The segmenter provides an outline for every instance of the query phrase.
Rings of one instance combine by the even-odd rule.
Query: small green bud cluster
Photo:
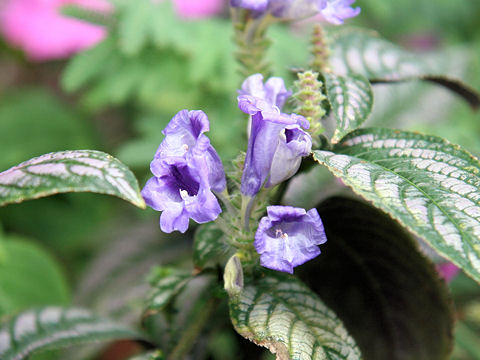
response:
[[[311,68],[316,71],[321,72],[328,70],[329,48],[325,37],[323,28],[321,24],[316,24],[313,30],[312,39],[311,43],[312,43],[311,53],[313,54],[313,60],[311,64]]]
[[[305,117],[309,121],[310,125],[308,131],[312,137],[313,146],[318,148],[319,142],[318,137],[324,130],[321,120],[326,113],[322,106],[322,102],[327,98],[322,92],[323,83],[318,80],[318,72],[306,71],[297,74],[298,79],[294,84],[297,91],[293,96],[295,100],[296,105],[294,112]]]

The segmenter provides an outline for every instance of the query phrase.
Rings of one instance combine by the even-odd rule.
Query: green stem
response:
[[[230,196],[227,189],[226,189],[221,193],[219,193],[215,192],[215,194],[221,201],[225,206],[229,215],[232,217],[238,216],[237,215],[237,209],[234,208],[230,200]]]
[[[185,359],[186,355],[189,353],[195,342],[195,341],[219,303],[219,300],[216,298],[210,298],[203,308],[185,331],[177,344],[170,354],[167,359],[170,360],[176,360]]]
[[[241,11],[237,8],[232,14],[232,19],[234,23],[235,33],[235,41],[237,48],[235,55],[236,59],[240,66],[240,71],[242,75],[246,77],[256,73],[261,73],[267,78],[270,74],[270,65],[265,59],[266,52],[270,45],[270,41],[266,37],[266,30],[272,21],[270,17],[266,16],[256,19],[252,18],[249,12]]]
[[[251,198],[251,197],[242,196],[241,215],[241,222],[244,227],[244,229],[247,233],[249,230],[249,224],[251,213],[252,212],[255,198],[255,196]]]

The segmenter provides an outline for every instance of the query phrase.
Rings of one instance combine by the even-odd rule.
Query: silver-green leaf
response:
[[[151,281],[150,280],[152,287],[150,292],[147,296],[146,307],[146,316],[161,311],[166,305],[172,301],[174,297],[180,293],[187,284],[193,277],[193,275],[185,271],[179,270],[172,268],[159,267],[154,269]]]
[[[85,310],[73,308],[67,309],[56,307],[47,307],[39,309],[26,311],[3,323],[0,329],[0,359],[5,360],[20,360],[25,359],[34,352],[49,349],[59,348],[81,343],[104,341],[129,338],[138,339],[142,337],[137,333],[110,320],[98,317]]]
[[[346,28],[332,33],[332,55],[330,59],[331,67],[335,73],[343,76],[356,74],[365,76],[372,82],[394,82],[416,80],[422,80],[435,83],[445,87],[461,96],[474,108],[478,108],[480,104],[480,93],[457,79],[444,76],[443,73],[447,67],[442,61],[442,57],[437,54],[435,58],[410,52],[380,37],[376,32],[355,28]]]
[[[316,295],[295,277],[278,272],[269,272],[259,279],[245,281],[246,286],[240,294],[230,298],[230,315],[234,326],[238,333],[257,344],[266,347],[281,360],[291,359],[296,360],[345,359],[353,360],[362,358],[353,338],[347,332],[342,323],[332,311],[326,307]]]
[[[325,166],[335,175],[339,177],[356,192],[390,215],[417,235],[423,237],[436,251],[462,268],[475,279],[480,282],[480,161],[464,150],[441,138],[414,133],[387,129],[363,129],[349,134],[334,148],[334,152],[324,151],[314,151],[314,159]]]
[[[217,227],[215,223],[207,223],[199,227],[195,233],[193,249],[193,261],[196,268],[202,269],[210,265],[214,265],[223,261],[221,260],[226,258],[229,250],[223,231]]]
[[[332,73],[323,73],[324,77],[327,96],[337,123],[336,129],[332,138],[333,143],[338,142],[343,136],[359,127],[368,117],[372,111],[373,101],[373,92],[369,81],[364,77],[360,75],[345,76],[336,75]]]
[[[139,186],[134,174],[120,161],[105,153],[91,150],[80,150],[76,151],[65,151],[46,154],[29,160],[0,173],[0,206],[4,205],[66,192],[92,192],[113,195],[128,201],[141,208],[145,208],[145,203],[140,193]]]
[[[415,77],[432,72],[432,66],[427,62],[427,58],[412,53],[388,41],[381,38],[376,32],[355,28],[345,28],[333,34],[332,49],[332,55],[330,59],[331,66],[334,72],[341,75],[358,74],[362,75],[369,79],[397,80]]]

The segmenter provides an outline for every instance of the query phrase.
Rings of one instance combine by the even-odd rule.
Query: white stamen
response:
[[[189,146],[187,144],[183,144],[183,148],[185,151],[186,153],[189,149]]]
[[[187,191],[185,190],[180,190],[179,193],[180,191],[180,195],[183,200],[187,199],[189,196]]]
[[[276,229],[276,236],[277,238],[281,237],[282,239],[287,240],[288,238],[288,234],[283,232],[281,229]]]

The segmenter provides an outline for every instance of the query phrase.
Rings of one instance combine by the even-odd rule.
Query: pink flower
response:
[[[452,281],[458,274],[460,270],[457,266],[450,262],[444,262],[436,265],[436,269],[440,276],[442,278],[448,283]]]
[[[225,0],[174,0],[174,3],[177,14],[181,17],[186,18],[199,18],[211,16],[217,14],[223,10]]]
[[[36,61],[41,61],[65,58],[76,52],[89,48],[101,41],[106,35],[105,29],[101,26],[89,24],[84,21],[65,16],[60,13],[62,6],[70,4],[82,6],[93,11],[108,11],[110,7],[106,0],[7,0],[0,10],[0,31],[8,42],[24,51],[29,59]]]

